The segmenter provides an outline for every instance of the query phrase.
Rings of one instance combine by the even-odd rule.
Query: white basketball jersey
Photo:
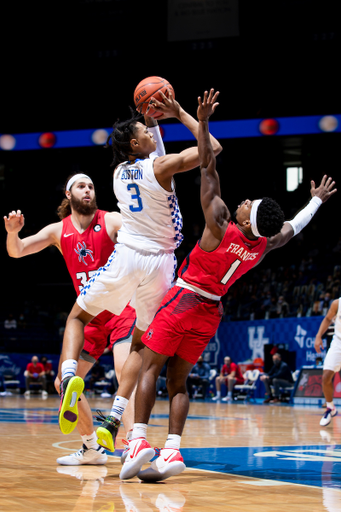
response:
[[[339,298],[339,302],[338,309],[335,320],[335,334],[341,341],[341,298]]]
[[[183,238],[181,233],[182,227],[182,217],[178,205],[177,199],[172,181],[172,192],[167,191],[161,187],[154,174],[154,161],[157,155],[153,154],[149,158],[141,160],[137,159],[134,163],[124,162],[117,167],[114,173],[114,192],[116,196],[122,217],[122,226],[118,233],[118,242],[123,243],[131,247],[149,252],[168,251],[176,249],[180,244]]]

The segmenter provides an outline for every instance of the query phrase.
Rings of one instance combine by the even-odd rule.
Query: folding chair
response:
[[[233,391],[233,398],[236,400],[245,400],[253,399],[255,402],[254,394],[256,387],[257,381],[259,377],[260,372],[257,368],[253,370],[247,370],[244,375],[245,380],[243,384],[238,384],[234,386]]]

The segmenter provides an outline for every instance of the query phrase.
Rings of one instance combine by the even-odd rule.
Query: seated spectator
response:
[[[264,384],[267,397],[264,401],[264,403],[275,403],[280,402],[279,395],[279,388],[291,387],[293,384],[293,380],[291,372],[289,367],[282,359],[280,353],[275,353],[272,358],[274,364],[269,373],[261,375],[260,379]],[[274,389],[274,395],[272,394],[271,385],[273,385]]]
[[[4,324],[4,328],[7,329],[17,329],[17,322],[14,317],[13,314],[9,314],[7,318],[5,319]]]
[[[188,377],[187,382],[187,390],[190,398],[195,398],[199,387],[199,385],[202,389],[203,398],[205,399],[206,395],[206,391],[209,384],[210,369],[210,365],[203,360],[203,356],[200,356],[195,366],[193,367],[191,372]]]
[[[55,373],[53,370],[51,361],[50,363],[44,355],[40,361],[44,368],[44,369],[46,380],[47,387],[51,387],[54,391],[54,382],[55,376],[54,378]],[[50,388],[49,391],[50,393]]]
[[[230,357],[226,356],[224,359],[224,365],[223,365],[219,376],[217,376],[215,382],[217,395],[211,399],[214,400],[221,400],[221,384],[225,384],[227,388],[227,395],[221,401],[232,401],[232,396],[233,388],[235,384],[244,384],[244,378],[240,369],[238,365],[232,362]]]
[[[97,382],[104,381],[105,379],[105,372],[104,367],[100,364],[99,360],[97,360],[91,369],[90,377],[89,382],[89,389],[93,391],[94,385]]]
[[[44,367],[38,360],[38,356],[33,356],[30,363],[27,365],[25,373],[26,381],[26,387],[25,396],[30,396],[30,383],[41,383],[43,390],[42,394],[43,398],[47,398],[46,382],[46,378],[45,374]]]

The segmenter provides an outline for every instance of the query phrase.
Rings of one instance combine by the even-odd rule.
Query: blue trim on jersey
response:
[[[117,343],[129,338],[132,334],[135,327],[136,321],[136,319],[135,319],[129,331],[129,333],[125,336],[116,340],[115,343]]]
[[[80,292],[81,295],[85,296],[87,292],[87,291],[91,286],[91,285],[102,272],[105,272],[110,265],[114,258],[115,256],[116,250],[115,248],[113,252],[108,259],[107,263],[103,266],[99,268],[97,273],[86,283]]]
[[[175,231],[175,235],[174,239],[176,243],[176,248],[178,248],[183,240],[183,236],[181,232],[183,225],[183,221],[178,203],[177,197],[174,193],[173,195],[167,197],[169,206],[171,211],[171,218],[173,226]]]
[[[190,262],[190,255],[192,251],[186,256],[185,261],[186,261],[186,265],[183,268],[181,272],[181,275],[178,277],[182,277],[183,275],[187,270],[189,266]]]
[[[165,308],[175,300],[179,295],[181,293],[184,291],[184,288],[180,288],[179,290],[172,299],[171,299],[165,304],[159,308],[154,317],[155,318],[158,313],[163,309]]]

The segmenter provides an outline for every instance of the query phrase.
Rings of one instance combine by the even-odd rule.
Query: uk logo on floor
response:
[[[181,453],[188,468],[227,473],[241,476],[287,483],[340,489],[341,483],[341,445],[328,444],[327,445],[288,446],[264,447],[248,447],[194,448],[182,448]],[[328,436],[324,441],[328,443]]]

